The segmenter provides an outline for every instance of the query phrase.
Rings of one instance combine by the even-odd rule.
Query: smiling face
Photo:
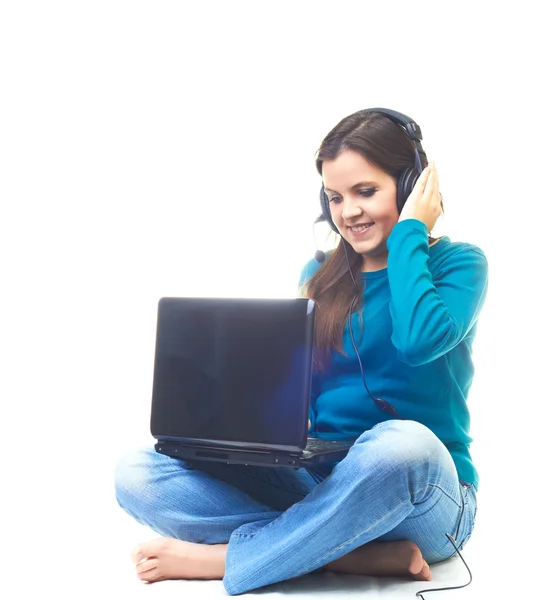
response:
[[[336,159],[324,161],[322,167],[322,175],[325,191],[330,201],[331,216],[340,233],[363,258],[363,271],[376,271],[386,267],[388,254],[386,242],[399,217],[396,198],[397,192],[396,182],[392,176],[370,163],[360,154],[352,150],[345,150]]]

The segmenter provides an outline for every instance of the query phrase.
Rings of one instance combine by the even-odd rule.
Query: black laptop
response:
[[[283,299],[164,297],[159,300],[158,309],[151,414],[151,434],[157,441],[155,448],[157,452],[181,459],[265,466],[313,467],[342,460],[356,440],[324,440],[308,437],[308,428],[315,308],[314,301],[305,298]]]

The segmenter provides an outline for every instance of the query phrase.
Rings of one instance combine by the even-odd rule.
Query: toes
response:
[[[143,559],[142,548],[141,546],[137,546],[132,550],[131,555],[131,559],[134,563],[138,563],[139,561]]]
[[[131,554],[131,558],[134,563],[137,563],[144,558],[156,557],[162,554],[169,546],[170,538],[159,538],[140,544],[134,548]]]
[[[157,568],[153,568],[143,573],[138,573],[138,576],[140,580],[150,583],[157,581],[161,579],[161,577]]]
[[[412,575],[419,575],[424,567],[425,562],[419,549],[416,545],[412,544],[409,549],[411,554],[409,565],[409,570]]]
[[[427,561],[423,561],[423,566],[421,570],[417,573],[412,575],[414,579],[418,580],[419,581],[431,581],[432,577],[431,572],[429,566],[426,562]]]
[[[153,583],[166,580],[167,578],[163,576],[158,575],[154,575],[154,577],[152,577],[149,579],[144,579],[142,580],[145,584],[149,585]]]
[[[155,557],[151,559],[144,559],[140,561],[137,565],[136,570],[139,575],[147,572],[158,567],[159,561]]]

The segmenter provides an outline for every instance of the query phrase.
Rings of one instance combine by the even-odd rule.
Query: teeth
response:
[[[351,230],[355,232],[359,232],[363,231],[368,228],[373,224],[371,222],[370,224],[364,225],[357,227],[351,227]]]

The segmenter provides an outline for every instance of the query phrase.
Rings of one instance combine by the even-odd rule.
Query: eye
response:
[[[377,190],[377,188],[365,188],[367,189],[360,190],[358,193],[360,196],[368,198],[373,196]],[[331,197],[330,202],[335,202],[333,203],[338,204],[342,201],[341,200],[340,196],[335,195]]]

